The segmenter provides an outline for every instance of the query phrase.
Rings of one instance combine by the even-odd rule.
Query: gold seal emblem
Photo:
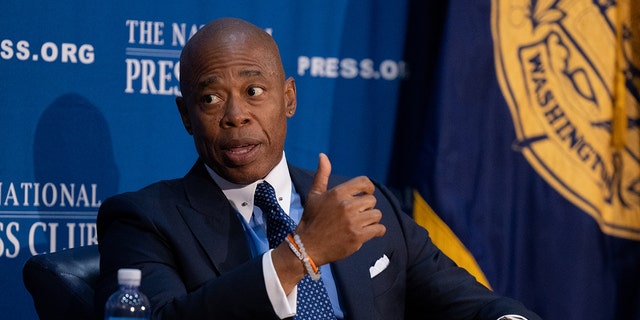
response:
[[[496,70],[502,92],[510,109],[517,138],[514,144],[540,176],[565,198],[595,219],[605,234],[640,241],[640,46],[639,3],[635,0],[493,0],[491,21]]]

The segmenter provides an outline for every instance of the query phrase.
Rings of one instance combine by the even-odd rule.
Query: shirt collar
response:
[[[264,179],[261,179],[247,185],[243,185],[232,183],[221,177],[206,164],[205,167],[212,178],[222,190],[225,195],[232,205],[243,217],[249,223],[254,210],[254,195],[257,184],[266,181],[274,187],[279,204],[285,213],[289,214],[292,189],[292,184],[284,152],[281,160]]]

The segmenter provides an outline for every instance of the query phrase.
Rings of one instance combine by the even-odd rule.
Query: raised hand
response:
[[[311,189],[308,195],[302,218],[296,230],[302,241],[309,256],[314,260],[317,265],[321,265],[339,260],[347,257],[359,249],[363,243],[375,237],[382,236],[387,229],[379,222],[382,216],[381,212],[375,208],[376,199],[373,194],[375,189],[373,184],[368,178],[363,176],[354,178],[327,191],[328,180],[331,173],[331,164],[326,154],[320,154],[318,166]]]

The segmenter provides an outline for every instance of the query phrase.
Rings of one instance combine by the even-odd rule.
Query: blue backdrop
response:
[[[137,189],[156,180],[181,177],[197,159],[192,140],[183,129],[174,100],[178,92],[178,63],[180,50],[189,36],[202,25],[218,17],[231,16],[243,18],[269,31],[280,45],[286,73],[296,79],[298,91],[298,107],[296,115],[289,123],[286,153],[291,162],[314,169],[318,152],[326,152],[333,162],[334,172],[351,175],[365,174],[382,179],[386,175],[399,85],[406,72],[402,57],[406,10],[404,1],[199,1],[168,1],[67,1],[63,2],[5,1],[0,4],[0,137],[0,308],[0,319],[36,319],[31,299],[22,284],[21,269],[26,259],[37,253],[52,252],[96,243],[95,216],[101,201],[115,193]]]

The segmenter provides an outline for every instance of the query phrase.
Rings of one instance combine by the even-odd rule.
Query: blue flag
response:
[[[491,288],[497,292],[517,299],[546,319],[640,319],[640,57],[639,2],[577,0],[523,1],[491,0],[465,1],[454,0],[433,5],[429,12],[410,10],[406,54],[411,76],[402,87],[389,185],[416,190],[416,204],[424,199],[451,229],[473,256]],[[417,220],[422,216],[421,206],[412,208]],[[432,238],[439,232],[431,229]]]

